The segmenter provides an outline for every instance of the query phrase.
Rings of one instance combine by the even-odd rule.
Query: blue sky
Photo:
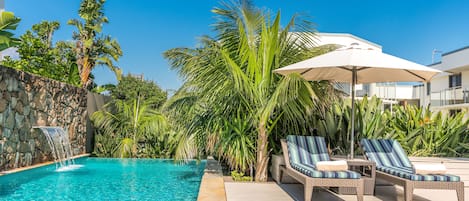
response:
[[[469,1],[465,0],[390,0],[386,1],[368,0],[337,0],[321,1],[289,0],[253,0],[256,6],[269,9],[275,12],[281,11],[284,24],[295,14],[307,15],[317,26],[318,32],[343,33],[349,33],[383,46],[384,52],[426,65],[431,63],[433,48],[446,52],[469,45]],[[125,73],[144,74],[146,79],[153,80],[165,89],[177,89],[182,82],[168,64],[161,54],[166,50],[177,47],[196,47],[198,36],[211,34],[211,25],[214,21],[214,15],[209,11],[214,7],[219,5],[219,1],[209,0],[135,0],[131,1],[117,0],[107,0],[105,7],[105,14],[111,22],[103,28],[104,33],[110,35],[118,40],[125,54],[117,64]],[[16,32],[17,36],[22,34],[34,24],[38,23],[42,20],[58,20],[62,25],[55,35],[55,40],[70,40],[74,28],[66,24],[69,19],[78,18],[77,11],[81,0],[5,0],[5,8],[19,16],[22,20]],[[93,71],[97,84],[116,83],[114,75],[104,68],[98,68]]]

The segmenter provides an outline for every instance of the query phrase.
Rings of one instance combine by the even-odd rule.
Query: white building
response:
[[[356,89],[356,93],[358,98],[368,95],[370,97],[374,95],[382,99],[386,107],[391,107],[392,104],[412,104],[419,105],[419,90],[422,90],[418,87],[415,87],[413,83],[374,83],[370,84],[363,84],[357,85]],[[363,48],[368,49],[373,49],[377,50],[382,51],[382,46],[350,34],[338,33],[317,33],[317,45],[323,45],[334,44],[342,46],[349,46],[353,44],[358,45]],[[339,83],[337,87],[350,95],[351,89],[350,84],[346,83]]]
[[[432,79],[430,83],[377,83],[357,85],[357,97],[359,98],[365,95],[371,96],[375,95],[383,100],[386,108],[393,104],[409,104],[426,106],[429,105],[432,111],[441,111],[445,114],[450,114],[465,110],[469,119],[469,45],[462,48],[442,54],[440,62],[429,65],[430,67],[443,71]],[[357,44],[363,47],[379,50],[383,50],[381,46],[350,34],[330,33],[318,33],[318,45],[336,44],[343,46],[349,46],[352,44]],[[342,83],[337,86],[348,94],[351,90],[350,84]]]
[[[468,46],[442,54],[441,61],[428,66],[442,71],[444,72],[435,76],[431,81],[430,90],[422,97],[431,100],[426,102],[430,104],[431,111],[441,111],[447,114],[449,114],[464,110],[465,112],[469,111],[469,46]]]
[[[382,50],[382,46],[381,46],[377,44],[358,37],[347,33],[317,33],[317,38],[316,42],[318,46],[332,44],[334,44],[342,46],[349,46],[353,44],[359,45],[361,47],[365,49],[369,49]]]

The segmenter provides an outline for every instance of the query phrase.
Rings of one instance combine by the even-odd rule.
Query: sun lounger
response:
[[[415,188],[428,189],[452,189],[456,190],[458,199],[460,201],[464,201],[464,183],[460,181],[459,176],[447,174],[429,174],[423,175],[419,174],[415,174],[412,164],[399,143],[395,140],[383,139],[361,139],[361,145],[365,153],[367,159],[375,162],[377,171],[375,176],[377,177],[397,185],[403,186],[404,190],[405,201],[412,201],[413,191]]]
[[[363,180],[359,173],[347,170],[348,171],[320,171],[316,170],[315,165],[318,161],[330,161],[330,158],[328,154],[326,145],[323,137],[303,136],[297,136],[289,135],[285,140],[281,140],[282,148],[284,154],[286,167],[281,167],[280,179],[284,173],[289,175],[304,185],[304,197],[305,201],[310,201],[312,197],[313,187],[355,187],[357,194],[357,201],[363,201]]]

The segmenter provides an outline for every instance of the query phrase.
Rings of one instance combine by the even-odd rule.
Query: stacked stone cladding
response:
[[[44,134],[32,126],[57,126],[62,127],[68,132],[73,154],[76,155],[85,153],[87,113],[87,90],[53,80],[8,68],[0,66],[0,171],[23,167],[54,160]]]

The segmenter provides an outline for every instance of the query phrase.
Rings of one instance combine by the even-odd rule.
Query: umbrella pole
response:
[[[353,67],[352,72],[352,91],[351,93],[352,95],[351,99],[352,97],[351,105],[352,103],[351,119],[351,138],[350,143],[351,141],[351,146],[350,159],[353,159],[354,157],[354,142],[355,134],[354,136],[355,128],[355,87],[357,80],[357,68],[355,67]]]

